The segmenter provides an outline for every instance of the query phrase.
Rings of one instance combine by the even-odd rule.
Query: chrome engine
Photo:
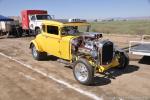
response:
[[[97,63],[97,64],[101,65],[105,65],[110,63],[112,61],[113,57],[113,48],[114,50],[113,43],[111,41],[107,40],[103,40],[102,38],[102,34],[100,33],[87,33],[85,34],[81,35],[83,36],[79,36],[79,37],[72,40],[72,51],[73,55],[82,56],[91,56]]]

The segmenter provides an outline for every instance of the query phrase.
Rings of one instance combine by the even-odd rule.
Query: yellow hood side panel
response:
[[[98,67],[100,69],[97,71],[102,72],[103,72],[109,69],[109,68],[116,67],[119,65],[118,59],[116,58],[114,58],[110,64],[106,65],[102,65]]]
[[[77,37],[75,36],[62,36],[61,40],[60,41],[60,47],[59,45],[60,49],[61,57],[63,59],[70,60],[71,62],[72,58],[71,47],[71,40]]]

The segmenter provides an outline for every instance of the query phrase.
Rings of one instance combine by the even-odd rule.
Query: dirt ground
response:
[[[115,100],[123,99],[139,100],[150,100],[150,68],[149,57],[147,62],[143,61],[141,56],[130,55],[131,60],[129,65],[126,70],[122,70],[112,69],[108,71],[106,75],[98,75],[95,79],[93,86],[85,86],[78,83],[74,78],[71,68],[65,67],[65,65],[58,62],[57,59],[50,57],[45,61],[35,61],[32,57],[31,52],[29,48],[29,44],[33,37],[26,37],[22,38],[18,38],[0,39],[0,100],[86,100],[97,99],[102,100],[100,99],[110,100],[114,99]],[[122,48],[128,46],[128,41],[133,40],[140,40],[140,37],[136,37],[126,36],[128,37],[112,36],[109,35],[104,38],[108,38],[113,41],[117,44]]]

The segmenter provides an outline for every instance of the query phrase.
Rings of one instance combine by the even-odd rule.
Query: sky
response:
[[[88,19],[105,18],[124,17],[141,17],[150,16],[150,0],[0,0],[0,14],[6,16],[19,16],[21,11],[21,10],[28,9],[37,9],[46,10],[48,11],[50,15],[55,15],[56,18],[79,18]]]

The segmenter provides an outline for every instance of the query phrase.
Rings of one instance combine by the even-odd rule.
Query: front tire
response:
[[[32,45],[31,48],[32,55],[34,59],[40,61],[40,60],[44,60],[46,58],[47,54],[47,53],[43,52],[39,52],[36,48],[35,45]]]
[[[76,80],[80,83],[84,85],[91,85],[93,83],[94,77],[94,68],[89,64],[87,60],[83,59],[80,59],[74,63],[73,68],[73,73]]]
[[[118,68],[119,69],[125,69],[129,64],[129,59],[128,55],[124,52],[120,52],[117,54],[119,63]]]

